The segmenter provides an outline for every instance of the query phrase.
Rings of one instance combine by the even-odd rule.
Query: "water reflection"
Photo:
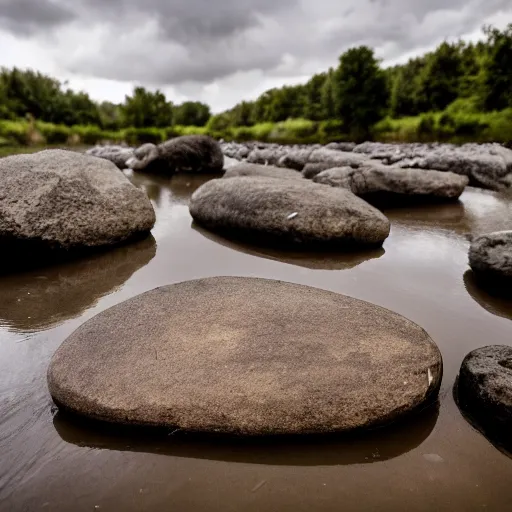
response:
[[[209,174],[177,174],[171,177],[167,177],[155,175],[148,175],[129,171],[125,171],[131,182],[136,186],[143,189],[154,202],[156,206],[162,206],[162,195],[163,191],[167,191],[171,193],[172,197],[172,202],[176,204],[188,204],[189,199],[193,192],[208,180],[218,178],[218,174],[211,175]]]
[[[166,430],[132,428],[92,421],[64,412],[59,411],[54,418],[54,426],[61,438],[69,443],[84,447],[123,451],[151,453],[198,459],[203,459],[255,464],[305,466],[363,464],[388,460],[406,453],[420,445],[431,433],[436,423],[439,413],[439,402],[434,402],[399,422],[388,426],[362,433],[347,435],[300,436],[292,437],[287,436],[250,438],[240,438],[225,436],[209,436],[194,434],[188,434]]]
[[[227,248],[246,254],[311,269],[328,270],[340,270],[353,268],[362,263],[374,259],[379,258],[385,254],[384,248],[369,249],[365,251],[350,251],[338,252],[325,250],[319,251],[300,251],[286,248],[278,249],[274,247],[259,245],[258,246],[250,244],[246,241],[234,241],[211,232],[200,226],[196,222],[192,222],[191,228],[206,238]]]
[[[485,282],[477,278],[472,270],[465,271],[463,278],[465,287],[470,296],[481,306],[492,314],[505,318],[512,319],[512,296],[509,289],[497,289],[491,286],[486,286]]]
[[[23,331],[31,331],[47,329],[79,315],[92,306],[103,296],[113,293],[122,285],[139,269],[148,263],[156,255],[156,243],[154,237],[150,236],[145,239],[132,244],[119,247],[107,252],[97,253],[85,258],[37,270],[0,277],[0,326],[4,325],[11,329]]]
[[[467,216],[467,212],[464,203],[460,201],[449,203],[424,205],[417,205],[408,209],[398,208],[388,208],[383,210],[384,214],[389,218],[392,223],[396,222],[420,229],[429,229],[434,228],[448,230],[458,234],[464,234],[471,231],[471,223]]]

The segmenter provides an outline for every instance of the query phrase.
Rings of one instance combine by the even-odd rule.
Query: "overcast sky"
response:
[[[70,82],[70,87],[88,92],[94,99],[121,102],[136,84],[163,90],[171,101],[178,102],[189,99],[208,102],[214,111],[221,111],[244,99],[253,99],[270,87],[303,82],[312,74],[336,65],[338,55],[351,46],[365,44],[372,46],[385,64],[400,62],[434,47],[444,39],[479,39],[482,25],[489,24],[502,28],[512,21],[512,0],[0,0],[0,66],[33,68]]]

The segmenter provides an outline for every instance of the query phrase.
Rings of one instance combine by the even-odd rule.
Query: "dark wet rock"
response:
[[[245,162],[243,163],[239,163],[227,170],[223,177],[228,178],[239,177],[243,176],[250,177],[263,177],[285,179],[298,179],[303,180],[301,173],[295,170],[280,167],[260,165],[261,164],[254,164]]]
[[[412,169],[405,169],[372,162],[355,169],[348,167],[333,168],[322,172],[313,179],[314,182],[332,186],[345,188],[370,202],[382,203],[390,205],[406,202],[414,202],[419,200],[446,201],[458,199],[468,184],[468,178],[453,173]]]
[[[134,149],[125,146],[115,145],[108,145],[106,146],[96,146],[88,150],[87,150],[86,154],[111,161],[121,170],[127,168],[126,164],[128,160],[134,156]]]
[[[214,231],[237,237],[256,239],[264,243],[268,242],[280,244],[310,244],[346,247],[370,245],[377,246],[382,244],[389,234],[390,225],[388,219],[380,212],[347,190],[328,187],[303,180],[283,180],[261,177],[238,177],[228,179],[212,180],[203,185],[192,195],[189,206],[192,217],[201,225]]]
[[[501,432],[506,433],[510,443],[510,432],[512,428],[512,346],[497,346],[484,347],[473,351],[465,357],[460,370],[457,386],[458,401],[461,408],[470,413],[472,417],[481,422],[484,429],[489,428],[496,433]]]
[[[2,276],[0,299],[0,324],[8,326],[10,330],[35,331],[52,328],[71,318],[77,317],[96,305],[101,298],[115,292],[138,270],[150,262],[156,253],[156,242],[151,235],[142,240],[57,265],[51,265],[41,269]]]
[[[312,179],[323,171],[337,167],[329,162],[317,162],[315,163],[307,163],[302,172],[303,177],[307,179]]]
[[[502,282],[504,286],[510,287],[512,283],[512,231],[501,231],[482,235],[473,239],[470,246],[469,255],[469,263],[472,269],[480,279],[487,279],[491,282],[498,284]]]
[[[155,213],[147,195],[136,187],[109,161],[69,151],[57,150],[48,150],[37,153],[13,156],[0,159],[0,239],[2,243],[2,259],[16,259],[20,257],[36,260],[46,253],[70,252],[110,246],[148,234],[155,222]]]
[[[272,434],[302,434],[340,432],[377,426],[398,420],[437,395],[442,377],[442,360],[438,348],[423,329],[400,315],[363,301],[317,289],[278,281],[247,278],[220,277],[191,281],[155,289],[107,310],[85,323],[66,340],[53,357],[47,374],[50,394],[60,407],[96,419],[118,423],[179,428],[183,430],[251,435]]]
[[[172,174],[177,172],[208,173],[222,172],[224,165],[224,156],[218,142],[209,136],[201,135],[191,135],[174,138],[156,146],[152,144],[145,144],[136,150],[133,158],[127,161],[127,166],[136,171],[164,174]]]

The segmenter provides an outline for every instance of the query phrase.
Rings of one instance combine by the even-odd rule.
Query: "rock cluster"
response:
[[[127,168],[126,162],[134,156],[134,149],[125,146],[115,145],[98,145],[86,151],[86,154],[92,156],[109,160],[115,164],[118,168],[122,170]]]
[[[317,165],[320,172],[331,167],[341,167],[345,166],[358,167],[369,160],[380,160],[382,164],[408,168],[414,168],[456,173],[468,177],[470,185],[489,189],[498,190],[512,186],[512,151],[498,144],[467,144],[460,146],[448,144],[388,144],[367,142],[362,144],[334,143],[323,146],[318,145],[306,146],[301,145],[285,146],[269,143],[235,143],[231,142],[222,144],[223,152],[228,156],[241,160],[246,159],[250,162],[288,167],[304,171],[306,177],[311,178],[315,176],[310,164]]]
[[[398,314],[359,300],[318,289],[277,281],[248,278],[218,277],[180,283],[155,289],[106,310],[84,324],[68,338],[53,356],[48,373],[49,391],[59,406],[89,417],[115,423],[170,427],[191,431],[249,435],[329,433],[368,428],[396,421],[436,397],[442,378],[442,360],[438,348],[423,329]]]

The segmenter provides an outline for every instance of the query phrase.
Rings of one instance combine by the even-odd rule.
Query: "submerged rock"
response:
[[[376,163],[371,163],[355,169],[348,167],[335,168],[321,172],[312,181],[336,187],[343,187],[370,202],[385,203],[391,205],[407,201],[428,200],[437,201],[458,199],[468,184],[469,178],[452,173],[428,170],[406,169],[384,165]]]
[[[189,431],[212,432],[248,435],[330,433],[373,427],[398,420],[437,395],[442,377],[442,359],[438,348],[423,329],[400,315],[363,301],[314,288],[277,281],[249,278],[219,277],[185,282],[155,289],[108,309],[85,323],[66,340],[53,356],[48,373],[49,390],[57,405],[83,415],[108,422],[177,428]]]
[[[176,172],[207,173],[222,172],[224,165],[224,157],[218,142],[209,136],[201,135],[191,135],[174,138],[156,146],[152,144],[145,144],[134,151],[134,157],[127,161],[127,166],[136,171],[164,174],[172,174]]]
[[[129,180],[109,161],[69,151],[57,150],[48,150],[37,153],[13,156],[0,159],[0,239],[2,243],[2,259],[16,259],[19,255],[36,260],[45,252],[81,250],[114,245],[149,232],[155,223],[155,215],[152,205],[145,193],[131,184]]]
[[[190,213],[195,220],[206,228],[226,234],[280,244],[311,244],[347,247],[366,245],[379,246],[388,237],[390,228],[389,220],[380,212],[347,190],[328,187],[303,180],[283,180],[261,177],[236,177],[228,179],[210,180],[193,193],[189,205]]]
[[[510,286],[512,283],[512,230],[485,234],[477,237],[471,242],[469,253],[469,263],[472,269],[479,278],[488,279],[498,284],[502,281],[505,286]]]
[[[268,166],[243,162],[245,163],[239,163],[228,169],[223,176],[225,178],[229,178],[245,176],[254,177],[263,177],[285,179],[298,179],[303,180],[301,173],[292,169],[290,169],[272,166]]]
[[[457,388],[459,405],[481,423],[484,428],[505,433],[510,444],[510,432],[512,428],[512,346],[488,346],[473,351],[464,358],[459,375]]]

